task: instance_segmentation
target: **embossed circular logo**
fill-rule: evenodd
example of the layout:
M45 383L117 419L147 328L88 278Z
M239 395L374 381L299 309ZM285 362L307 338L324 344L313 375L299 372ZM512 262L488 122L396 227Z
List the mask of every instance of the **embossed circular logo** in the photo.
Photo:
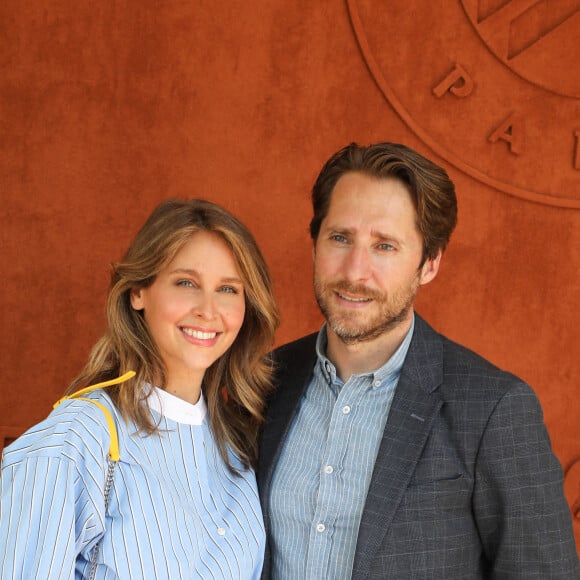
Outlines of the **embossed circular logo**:
M406 0L347 0L351 20L363 57L380 90L413 132L438 155L481 182L513 196L548 205L580 209L580 31L580 0L563 0L551 4L543 0L420 0L411 4Z

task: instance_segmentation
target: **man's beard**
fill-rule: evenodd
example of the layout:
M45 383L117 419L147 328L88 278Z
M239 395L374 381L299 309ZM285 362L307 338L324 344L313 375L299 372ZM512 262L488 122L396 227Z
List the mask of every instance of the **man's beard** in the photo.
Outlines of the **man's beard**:
M393 329L406 319L411 311L419 286L418 276L411 286L400 289L390 296L367 288L363 285L355 285L345 281L333 283L323 283L317 280L315 275L314 286L317 303L331 330L346 344L370 341ZM331 303L335 292L352 294L360 298L367 298L373 301L374 314L354 310L347 311Z

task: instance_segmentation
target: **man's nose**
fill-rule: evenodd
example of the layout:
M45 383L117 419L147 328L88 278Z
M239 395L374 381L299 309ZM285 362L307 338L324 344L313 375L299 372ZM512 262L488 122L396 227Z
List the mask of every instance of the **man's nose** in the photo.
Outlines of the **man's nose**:
M345 258L344 269L343 275L344 273L345 278L352 282L367 280L370 277L372 268L371 258L367 249L364 247L353 245Z

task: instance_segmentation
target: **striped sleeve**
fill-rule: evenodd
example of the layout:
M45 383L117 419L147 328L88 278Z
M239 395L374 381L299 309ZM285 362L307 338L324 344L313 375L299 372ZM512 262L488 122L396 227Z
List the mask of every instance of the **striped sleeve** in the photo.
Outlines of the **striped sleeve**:
M73 578L76 558L75 517L75 498L71 496L70 480L75 478L74 470L68 461L52 457L33 457L7 467L2 471L1 486L0 522L0 566L2 578L26 579L33 578L60 579Z
M0 579L21 579L40 578L48 580L74 578L79 554L90 557L90 550L104 529L103 475L105 451L102 438L95 435L100 431L92 417L87 419L87 426L74 425L62 418L69 412L63 409L29 431L18 441L4 450L0 475Z

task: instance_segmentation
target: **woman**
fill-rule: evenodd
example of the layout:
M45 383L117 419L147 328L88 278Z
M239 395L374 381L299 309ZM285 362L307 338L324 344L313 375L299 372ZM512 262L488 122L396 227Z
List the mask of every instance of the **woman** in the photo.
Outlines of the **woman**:
M0 539L0 578L157 578L258 578L261 571L265 538L253 469L265 397L270 389L270 368L266 359L279 320L267 266L250 232L234 217L216 204L201 200L164 202L155 209L118 265L114 266L107 305L108 331L95 345L87 364L50 416L4 450L1 478Z

